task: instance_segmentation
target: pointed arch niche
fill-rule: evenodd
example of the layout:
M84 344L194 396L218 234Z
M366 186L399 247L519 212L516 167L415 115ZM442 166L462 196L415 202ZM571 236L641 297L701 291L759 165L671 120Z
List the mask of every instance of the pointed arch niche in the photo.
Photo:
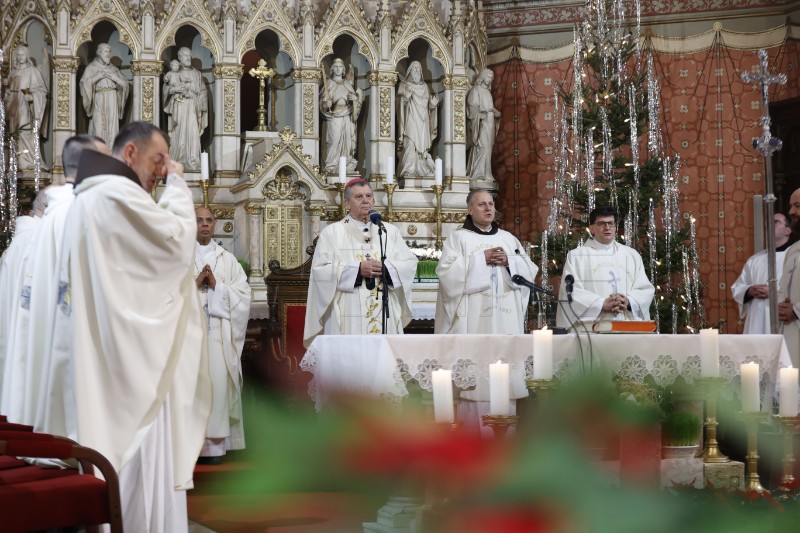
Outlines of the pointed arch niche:
M77 77L75 101L77 102L76 125L76 133L87 133L90 120L83 105L80 89L80 81L83 77L86 67L95 59L98 45L105 43L111 47L111 63L119 69L121 74L132 84L133 78L131 67L133 56L133 52L127 45L120 42L120 33L116 25L108 20L101 20L91 29L91 40L80 44L76 54L79 59L79 66ZM120 124L120 128L131 121L132 107L132 94L128 97Z
M359 46L355 39L348 34L341 34L333 41L332 53L322 58L320 67L324 70L323 84L329 76L331 66L336 58L343 59L346 69L353 68L354 75L353 86L363 91L364 99L356 126L357 147L356 148L357 172L362 175L368 174L371 164L368 146L369 141L374 135L367 116L369 112L371 93L368 75L372 67L368 58L359 52ZM326 143L327 133L327 124L324 116L320 115L320 148L319 161L324 163L328 148Z
M245 52L240 61L244 66L240 88L241 108L241 131L254 131L257 124L256 110L259 100L259 81L249 74L250 70L257 67L259 59L264 59L267 66L274 69L276 73L270 81L265 96L265 105L268 112L267 119L268 131L279 131L287 125L294 130L298 128L295 123L295 112L296 100L294 82L291 76L292 69L296 66L290 55L281 50L281 38L274 30L266 29L257 34L254 42L255 48Z

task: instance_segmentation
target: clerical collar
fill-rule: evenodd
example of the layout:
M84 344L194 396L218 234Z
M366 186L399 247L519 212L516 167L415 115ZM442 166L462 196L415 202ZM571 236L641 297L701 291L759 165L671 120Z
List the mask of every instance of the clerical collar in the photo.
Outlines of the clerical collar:
M790 247L792 243L791 241L787 241L787 242L780 246L776 247L776 252L780 252L785 251Z
M592 237L590 240L587 240L586 244L596 249L601 250L609 250L616 247L616 241L612 240L610 243L606 244L601 243Z
M208 244L202 245L204 244L197 243L199 250L204 251L210 250L213 246L214 242L213 240L209 240Z
M481 235L495 235L499 230L499 226L493 221L491 224L491 228L489 231L485 231L476 226L473 221L471 215L468 214L464 223L463 228Z
M138 185L142 186L138 177L131 168L121 161L115 158L90 149L85 149L81 154L79 161L78 170L74 184L75 188L85 179L100 175L118 175L123 176L133 181Z

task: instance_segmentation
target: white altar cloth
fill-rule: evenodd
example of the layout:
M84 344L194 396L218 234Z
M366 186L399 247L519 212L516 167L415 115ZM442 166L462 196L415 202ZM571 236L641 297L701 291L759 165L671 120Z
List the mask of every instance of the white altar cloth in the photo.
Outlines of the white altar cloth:
M512 398L527 397L525 379L533 377L532 335L407 335L321 336L310 345L300 365L302 369L314 374L308 389L318 411L326 404L332 392L339 391L382 397L398 401L408 394L407 382L415 379L424 390L431 391L431 372L437 368L451 369L456 386L465 389L476 385L480 379L488 382L488 365L500 359L510 364ZM553 362L556 378L566 379L581 369L579 342L584 352L584 364L588 370L591 360L594 370L635 382L642 382L650 374L658 385L670 385L681 375L688 384L700 376L700 344L698 335L591 334L591 351L586 335L574 334L553 336ZM791 366L790 357L781 335L719 335L721 377L732 383L732 389L737 390L740 363L754 362L760 365L763 410L770 410L779 368Z

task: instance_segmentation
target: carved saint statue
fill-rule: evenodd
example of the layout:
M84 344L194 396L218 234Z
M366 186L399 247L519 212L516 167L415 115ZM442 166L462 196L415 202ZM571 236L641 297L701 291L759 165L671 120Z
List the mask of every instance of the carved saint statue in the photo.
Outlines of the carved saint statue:
M345 63L337 57L333 62L330 68L330 78L324 81L323 87L320 97L320 109L327 122L326 146L327 150L324 165L325 172L335 175L338 171L340 157L347 157L347 172L353 172L357 164L355 157L356 149L356 124L364 98L363 91L354 87L352 65L345 76Z
M168 115L168 132L170 139L170 157L184 165L187 170L196 170L200 169L201 136L208 125L208 102L207 91L201 73L191 65L192 56L190 48L183 47L178 50L178 65L171 65L171 71L164 76L163 94L164 110Z
M15 50L8 80L6 82L8 86L5 98L6 111L9 128L8 133L17 138L18 169L34 169L35 139L34 135L33 120L38 120L40 136L46 136L47 128L45 111L47 106L48 88L42 73L33 63L30 58L28 46L20 45Z
M494 75L490 69L484 69L476 77L474 85L467 94L467 117L470 124L472 148L468 159L467 172L470 179L479 180L494 180L491 165L492 150L495 142L500 113L494 106L493 98L490 91Z
M400 82L397 94L399 106L399 136L400 146L403 152L400 162L398 176L432 176L435 168L434 162L429 152L433 140L438 134L438 127L437 108L439 101L438 96L432 93L422 78L422 71L421 64L417 61L413 61L408 68L406 79Z
M80 82L80 90L84 108L90 119L88 133L102 138L110 148L119 130L119 123L123 116L125 107L130 90L130 84L115 65L111 64L111 48L107 43L102 43L97 46L96 57L86 68Z

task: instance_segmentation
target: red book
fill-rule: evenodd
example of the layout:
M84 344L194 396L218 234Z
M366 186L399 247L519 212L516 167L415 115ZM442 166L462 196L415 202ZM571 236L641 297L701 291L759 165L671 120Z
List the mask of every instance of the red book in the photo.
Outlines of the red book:
M613 320L606 320L593 323L592 327L592 331L596 333L653 333L657 330L655 321L635 321Z

